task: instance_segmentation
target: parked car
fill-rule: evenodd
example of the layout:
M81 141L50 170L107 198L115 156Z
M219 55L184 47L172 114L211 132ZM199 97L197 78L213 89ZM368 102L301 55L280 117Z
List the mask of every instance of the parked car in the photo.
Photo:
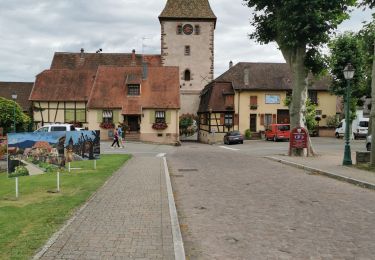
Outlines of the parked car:
M244 141L243 135L238 131L231 131L227 133L226 133L224 137L224 144L239 143L243 144L243 139Z
M47 132L64 131L76 131L74 125L70 124L47 124L34 131L34 133Z
M371 135L370 135L366 137L366 147L367 151L371 151Z
M265 139L268 140L272 140L276 142L276 141L281 140L289 140L290 136L290 125L288 124L272 124L268 126L265 132Z
M363 138L367 136L368 132L368 128L369 118L357 118L353 120L352 125L352 134L353 134L352 138L357 139L362 137ZM346 134L345 133L346 122L344 118L339 124L335 131L335 135L337 138L342 137Z

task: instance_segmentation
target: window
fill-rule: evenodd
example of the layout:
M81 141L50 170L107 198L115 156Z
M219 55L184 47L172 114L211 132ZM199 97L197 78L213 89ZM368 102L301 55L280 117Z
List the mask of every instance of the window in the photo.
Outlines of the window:
M75 120L74 115L74 109L66 109L65 112L65 122L70 122Z
M84 109L66 109L65 112L65 122L73 122L71 121L80 122L86 122L86 110Z
M140 94L140 85L138 84L131 84L133 85L128 85L128 96L139 96Z
M176 33L179 35L182 35L182 31L183 33L182 29L182 25L177 25Z
M198 35L200 34L200 26L199 25L195 25L195 34Z
M184 80L186 81L190 81L191 79L191 75L190 70L186 69L184 73Z
M309 90L308 92L308 96L310 100L313 104L317 105L318 103L317 91L315 90Z
M113 121L113 114L112 110L104 110L103 113L103 123L112 123Z
M187 45L185 47L185 56L190 56L191 52L190 51L190 47L191 46Z
M225 114L224 119L224 124L227 125L233 125L233 114Z
M156 111L155 114L155 121L156 123L160 123L165 122L165 111Z
M272 114L265 114L265 118L264 125L269 126L271 123L272 125Z

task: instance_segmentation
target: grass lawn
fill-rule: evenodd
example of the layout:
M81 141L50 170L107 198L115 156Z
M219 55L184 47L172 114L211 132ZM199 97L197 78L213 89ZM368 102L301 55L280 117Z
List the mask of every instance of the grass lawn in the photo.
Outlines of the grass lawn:
M56 173L47 173L42 175L19 177L19 197L17 201L15 195L15 182L14 178L8 178L6 173L0 173L0 259L28 259L33 256L36 252L50 237L53 233L57 231L79 206L83 204L107 179L129 159L130 155L101 155L101 159L97 161L97 170L93 169L94 161L83 161L71 163L72 167L83 169L79 170L73 170L69 174L67 171L60 173L60 193L51 193L47 191L56 191Z

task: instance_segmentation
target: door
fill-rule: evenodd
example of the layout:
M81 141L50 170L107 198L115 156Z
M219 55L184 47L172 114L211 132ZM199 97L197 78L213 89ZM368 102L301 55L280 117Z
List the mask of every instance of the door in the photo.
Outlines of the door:
M290 121L289 110L283 109L278 109L277 112L277 124L290 124Z
M128 121L129 131L134 132L138 132L140 128L139 125L139 116L128 116Z
M250 114L250 131L253 132L257 132L257 114Z

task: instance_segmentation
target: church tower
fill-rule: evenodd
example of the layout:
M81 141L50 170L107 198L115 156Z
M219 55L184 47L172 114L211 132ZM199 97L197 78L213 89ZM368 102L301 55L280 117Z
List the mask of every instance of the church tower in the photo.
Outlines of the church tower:
M211 8L208 0L167 0L166 6L159 17L161 27L161 58L163 66L178 66L179 70L181 89L180 88L181 98L181 107L180 114L191 113L196 114L199 106L199 95L204 86L213 80L214 74L214 32L216 24L216 17Z

